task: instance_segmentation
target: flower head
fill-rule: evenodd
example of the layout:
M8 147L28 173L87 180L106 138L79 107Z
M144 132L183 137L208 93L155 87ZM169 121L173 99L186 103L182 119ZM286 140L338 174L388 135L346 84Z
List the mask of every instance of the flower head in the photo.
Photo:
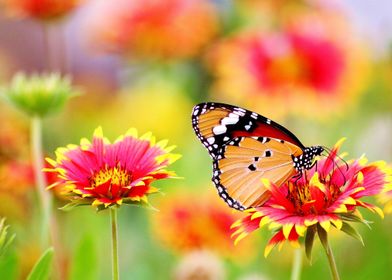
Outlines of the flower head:
M102 1L96 5L87 22L92 43L108 51L130 54L134 57L163 59L186 58L194 56L216 34L217 24L217 14L211 3L206 0L168 0L164 1L148 0L143 1L143 5L132 0L119 0L115 1Z
M48 172L54 172L58 177L58 181L50 186L51 187L61 184L65 193L71 201L70 206L86 204L91 204L101 210L114 205L147 203L147 196L158 191L151 183L157 180L175 176L174 172L168 171L165 168L181 156L169 153L175 146L166 147L168 141L164 140L155 143L155 139L149 132L138 139L136 129L130 129L124 136L120 136L114 143L110 143L103 135L101 128L96 128L92 141L83 138L79 145L69 145L65 148L58 148L56 152L56 160L47 159L48 163L53 167L44 169Z
M63 17L70 12L80 4L81 0L0 0L0 3L4 3L5 7L9 10L9 12L18 16L25 17L29 17L41 20L50 20Z
M321 116L326 114L316 114L313 108L317 108L317 113L321 110L326 113L337 113L353 103L353 97L358 95L364 84L362 78L366 72L366 57L354 38L341 39L338 35L332 34L331 29L337 28L341 25L331 27L315 22L284 26L280 30L266 31L242 31L218 43L208 54L207 63L216 79L213 89L213 94L225 101L232 103L242 104L256 110L267 112L269 116L283 115L287 112L294 112L302 115ZM261 108L255 108L256 104L260 104Z
M267 256L275 245L288 241L295 246L299 246L299 238L306 235L307 254L313 242L313 238L316 231L323 231L327 232L334 227L363 241L357 231L350 226L349 222L365 222L357 208L362 207L383 216L381 209L371 204L361 201L361 198L379 194L385 186L392 184L392 170L386 166L385 162L367 163L365 157L348 162L347 165L339 163L341 159L337 155L341 142L340 140L327 157L319 160L316 167L312 169L298 180L293 179L279 187L268 182L264 182L268 187L271 194L271 198L263 206L248 210L248 215L235 223L233 227L237 229L234 233L237 242L253 231L266 225L277 231L264 249Z
M76 94L76 90L72 87L70 79L66 77L64 78L57 74L48 74L27 76L20 73L15 75L8 87L3 89L3 91L7 99L17 107L26 113L32 116L36 115L42 117L60 110L64 106L68 99Z
M154 236L158 237L164 245L175 251L183 254L189 252L200 250L208 250L218 255L227 257L236 256L242 261L253 254L249 243L244 243L239 246L235 247L230 237L230 225L239 217L229 209L214 196L198 195L197 200L192 193L175 194L168 198L162 200L159 206L160 213L153 213L152 228L155 232Z

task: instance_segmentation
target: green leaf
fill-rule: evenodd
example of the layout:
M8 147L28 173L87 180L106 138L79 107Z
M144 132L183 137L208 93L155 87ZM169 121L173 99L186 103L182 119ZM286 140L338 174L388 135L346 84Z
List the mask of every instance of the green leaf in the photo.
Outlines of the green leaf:
M370 229L371 229L370 224L373 222L365 220L362 218L352 213L341 213L343 214L339 214L339 215L343 221L352 222L356 222L361 223L365 225Z
M347 234L358 240L364 245L364 243L362 237L357 230L350 225L350 224L343 222L343 224L341 230Z
M69 203L58 209L64 211L69 211L75 208L76 207L86 205L90 205L90 203L86 203L75 201L73 201Z
M318 223L317 225L317 231L320 241L321 242L323 246L326 251L328 250L328 238L327 233Z
M81 279L86 280L93 280L98 278L97 269L98 265L97 264L97 252L94 238L90 235L86 235L80 242L78 246L72 259L73 260L69 279L72 280L77 280Z
M305 249L306 255L309 261L312 262L312 257L311 255L313 247L314 241L314 237L316 233L316 227L314 226L312 226L307 229L307 230L305 238Z
M36 263L27 278L27 280L44 280L49 279L49 278L52 262L54 251L52 247L50 247L44 252L40 258Z
M18 277L20 269L19 260L17 254L13 251L9 251L1 258L0 263L0 278L9 280L14 279L18 279L21 277Z

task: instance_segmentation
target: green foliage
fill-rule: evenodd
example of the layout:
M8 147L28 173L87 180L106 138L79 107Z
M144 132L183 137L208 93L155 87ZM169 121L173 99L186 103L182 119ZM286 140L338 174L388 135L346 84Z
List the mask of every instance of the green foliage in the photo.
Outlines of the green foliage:
M85 235L81 240L72 258L72 262L69 280L74 280L80 280L78 279L89 280L89 279L93 280L98 278L97 267L98 267L97 263L97 253L95 241L93 237L89 235Z
M46 250L35 264L29 275L28 274L27 280L44 280L49 279L54 251L52 247Z

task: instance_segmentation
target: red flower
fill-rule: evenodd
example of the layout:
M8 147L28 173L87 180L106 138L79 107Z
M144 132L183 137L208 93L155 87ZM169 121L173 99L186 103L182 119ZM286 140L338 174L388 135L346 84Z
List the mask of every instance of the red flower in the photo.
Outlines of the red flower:
M193 57L213 36L216 32L217 26L217 15L209 0L167 0L163 1L145 0L141 6L138 1L128 0L117 0L115 1L103 1L95 7L86 21L90 29L90 35L94 45L98 44L103 48L110 51L125 53L136 57L166 59Z
M138 138L136 129L131 129L112 144L103 136L102 131L99 127L95 132L91 143L86 139L82 139L80 146L69 145L65 148L58 148L56 152L57 160L47 159L52 168L45 169L46 172L55 172L60 180L50 187L60 184L68 195L73 205L91 204L101 209L124 203L133 204L147 201L147 196L152 193L157 192L156 188L152 187L151 183L157 180L172 177L176 174L165 169L170 164L178 159L180 155L168 153L175 147L166 147L167 141L156 142L150 133Z
M347 105L353 103L353 97L359 94L364 82L363 76L366 71L363 52L353 38L348 38L344 41L338 36L330 33L326 24L304 22L307 24L283 27L279 31L268 32L252 31L240 32L218 43L209 53L207 62L216 80L213 89L213 94L223 101L244 105L271 116L281 115L292 112L314 116L322 116L327 114L320 114L320 110L325 110L326 113L337 112L342 108L347 109ZM340 27L335 24L330 29Z
M195 195L189 193L187 194L179 194L163 199L159 206L160 212L153 215L153 224L154 236L156 236L167 246L173 250L182 253L186 253L201 250L206 250L214 252L222 256L236 256L242 259L253 255L251 248L250 243L235 247L230 237L230 225L239 217L218 200L217 196L209 197L199 194L195 200Z
M4 2L6 8L11 12L19 16L25 16L34 18L42 20L49 20L62 17L66 15L79 5L80 5L81 0L0 0L2 2Z
M378 162L366 164L366 159L362 158L349 162L347 166L337 163L342 162L337 155L341 142L340 140L328 157L318 161L317 166L302 176L300 180L293 179L280 187L264 181L272 195L269 201L261 207L248 210L249 215L235 223L233 227L238 229L233 235L237 237L236 242L243 238L251 232L268 224L270 229L276 229L277 231L269 242L265 250L266 256L276 244L282 244L287 240L298 246L298 239L306 234L313 235L318 226L328 232L332 226L356 237L360 238L354 229L348 223L352 221L364 221L357 207L363 207L384 216L380 208L360 200L362 197L378 195L386 185L391 185L392 170L383 162Z

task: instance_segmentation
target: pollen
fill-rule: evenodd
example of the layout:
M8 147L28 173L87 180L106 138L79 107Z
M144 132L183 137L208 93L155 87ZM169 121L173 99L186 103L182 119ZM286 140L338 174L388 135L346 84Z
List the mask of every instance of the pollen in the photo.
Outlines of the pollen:
M112 185L114 185L113 184L118 186L125 187L129 185L131 183L132 177L130 172L118 166L119 167L110 168L106 168L102 170L100 170L91 177L90 181L91 187L94 187L99 186L110 181Z

